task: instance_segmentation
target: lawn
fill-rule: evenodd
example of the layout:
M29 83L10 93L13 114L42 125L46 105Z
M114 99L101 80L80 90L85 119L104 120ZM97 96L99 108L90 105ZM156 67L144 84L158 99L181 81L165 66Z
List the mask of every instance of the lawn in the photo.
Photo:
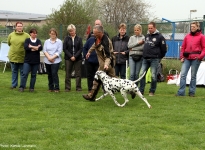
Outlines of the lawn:
M97 102L93 102L87 101L82 98L82 94L87 93L86 79L82 80L83 92L75 92L75 80L72 78L72 91L68 93L64 92L64 83L65 73L61 69L59 73L61 93L47 93L47 75L38 75L35 92L31 94L26 88L25 92L21 93L16 89L12 90L9 88L11 83L11 71L7 68L4 74L3 69L1 65L0 70L0 132L0 150L12 150L16 149L23 150L201 150L205 149L205 116L204 118L205 111L204 107L205 95L205 87L197 87L196 97L192 98L187 96L183 97L175 97L174 95L178 88L176 85L167 85L166 82L158 83L156 95L152 97L148 96L149 83L146 87L145 96L153 107L149 110L145 103L137 97L133 100L129 97L130 101L125 107L121 108L115 105L113 101L109 96L102 100ZM123 100L118 92L116 97L122 104Z

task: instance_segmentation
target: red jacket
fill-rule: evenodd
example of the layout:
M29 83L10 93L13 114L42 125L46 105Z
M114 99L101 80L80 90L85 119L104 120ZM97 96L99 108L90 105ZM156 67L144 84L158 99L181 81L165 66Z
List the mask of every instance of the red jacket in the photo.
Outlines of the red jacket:
M205 37L201 32L197 32L197 33L194 34L196 35L193 35L190 33L186 35L183 41L180 53L180 59L182 58L191 59L189 60L193 59L197 59L202 60L205 56ZM187 57L185 57L183 56L183 52L187 52L191 53L196 52L200 52L198 51L202 52L199 54L191 54Z

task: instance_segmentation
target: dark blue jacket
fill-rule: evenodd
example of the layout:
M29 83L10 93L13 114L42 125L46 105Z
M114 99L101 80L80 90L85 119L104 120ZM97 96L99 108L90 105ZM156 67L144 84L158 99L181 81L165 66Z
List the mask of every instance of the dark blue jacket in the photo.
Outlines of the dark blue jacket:
M40 64L40 52L42 49L42 45L40 40L38 38L35 43L30 40L32 39L28 38L27 38L24 43L25 55L24 61L25 63L34 64ZM36 46L41 45L38 49L38 51L32 51L30 47L29 49L29 44L33 46Z
M143 57L146 58L160 58L160 59L164 57L167 51L166 45L166 41L164 37L160 34L158 30L156 30L155 33L151 34L149 33L145 36L145 40L143 53Z
M95 42L95 38L94 37L90 37L86 42L83 48L83 55L85 59L87 53L90 48ZM87 61L91 63L93 63L98 64L98 60L97 55L95 51L93 51L90 55Z

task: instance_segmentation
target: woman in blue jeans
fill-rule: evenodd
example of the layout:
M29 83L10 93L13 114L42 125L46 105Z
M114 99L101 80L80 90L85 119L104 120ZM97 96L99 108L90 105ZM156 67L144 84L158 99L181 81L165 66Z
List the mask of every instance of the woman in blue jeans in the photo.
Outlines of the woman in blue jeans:
M180 82L180 87L176 95L177 96L185 96L186 80L187 74L190 68L191 68L191 79L189 87L189 95L190 97L194 97L195 96L196 84L196 77L198 69L202 59L205 57L205 38L203 34L201 33L200 26L199 22L196 21L191 23L191 29L190 33L186 35L183 41L180 53L180 59L182 63L181 73Z
M131 36L128 42L128 48L130 49L129 54L129 59L130 75L130 80L133 81L137 80L139 78L139 74L142 64L142 59L143 61L142 57L144 44L144 35L142 35L142 26L140 24L136 24L134 27L134 31L135 35ZM139 60L135 60L133 59L133 55L137 55L139 58Z
M36 80L36 76L37 72L40 62L40 52L42 49L42 45L40 40L38 39L37 38L37 30L35 29L31 29L29 33L30 34L30 38L27 38L24 43L25 55L23 67L23 73L21 77L21 81L19 91L22 92L23 92L26 86L26 82L28 77L29 72L31 71L31 75L29 91L32 92L34 91L34 88Z
M21 22L16 22L15 27L16 25L16 29L13 32L9 34L8 39L8 45L10 46L9 51L8 57L11 65L12 74L12 78L11 89L13 89L17 87L18 85L18 77L19 71L21 76L22 76L23 72L23 66L25 55L24 43L26 39L30 37L29 34L23 31L23 23Z
M44 60L46 68L46 69L48 76L48 82L49 92L54 92L58 93L60 91L59 82L58 72L60 64L61 60L62 62L61 55L63 47L63 44L61 40L57 38L57 33L56 29L52 28L51 28L49 32L49 34L50 38L46 40L43 47L43 51L45 55Z

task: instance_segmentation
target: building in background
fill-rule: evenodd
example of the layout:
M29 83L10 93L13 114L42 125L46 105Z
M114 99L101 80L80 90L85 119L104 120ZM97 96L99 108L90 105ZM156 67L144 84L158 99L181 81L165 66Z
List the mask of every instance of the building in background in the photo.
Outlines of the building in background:
M15 29L15 23L18 21L20 21L25 25L23 26L34 25L40 26L46 23L46 17L48 16L41 14L35 14L31 13L17 12L12 11L0 10L0 25L1 27L5 27L5 29L0 29L0 36L7 36L9 32L13 31L14 27Z

